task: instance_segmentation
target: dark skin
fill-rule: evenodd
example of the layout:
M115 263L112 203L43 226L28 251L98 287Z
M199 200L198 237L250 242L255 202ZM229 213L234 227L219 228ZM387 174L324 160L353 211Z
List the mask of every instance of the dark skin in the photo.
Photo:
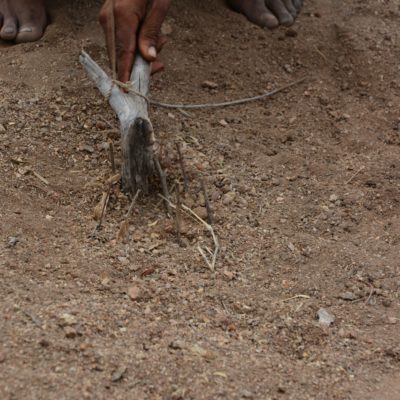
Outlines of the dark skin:
M110 59L115 55L118 79L123 82L128 81L137 49L147 61L152 62L153 73L159 70L163 67L157 56L166 40L161 35L161 26L166 16L172 0L105 0L99 15L99 20L104 30ZM47 22L45 0L0 0L0 39L17 43L37 41L43 35ZM229 7L246 16L248 20L264 28L272 29L280 25L288 26L292 24L299 13L302 6L303 0L226 0ZM115 43L113 39L113 18L115 30Z

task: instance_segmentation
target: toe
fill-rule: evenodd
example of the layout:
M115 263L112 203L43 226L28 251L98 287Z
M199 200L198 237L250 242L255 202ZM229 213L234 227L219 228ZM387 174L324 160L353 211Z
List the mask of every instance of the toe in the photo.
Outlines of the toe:
M297 11L295 5L294 7L294 2L291 0L284 0L284 3L288 12L290 13L293 18L295 18L297 15Z
M285 26L289 26L293 24L294 20L292 16L288 11L282 0L267 0L266 3L271 10L276 16L279 20L280 24Z
M16 20L12 18L8 18L6 19L5 19L2 27L0 31L0 38L4 40L14 40L17 34L17 29Z
M298 13L299 13L301 9L303 4L303 0L293 0L293 4L297 12Z
M35 26L31 24L25 24L27 25L23 25L19 28L18 33L15 39L16 43L32 42L38 40L43 34L43 30L41 26Z
M270 12L267 10L268 11L264 13L257 17L258 22L256 22L259 26L270 29L273 29L279 26L279 22L277 18Z

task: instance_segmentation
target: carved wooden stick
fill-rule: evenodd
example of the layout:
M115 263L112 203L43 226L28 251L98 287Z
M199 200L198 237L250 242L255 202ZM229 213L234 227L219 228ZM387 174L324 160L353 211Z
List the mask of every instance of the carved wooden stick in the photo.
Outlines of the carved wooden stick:
M137 53L130 80L132 84L130 92L126 93L112 80L86 52L82 51L79 59L90 77L95 83L99 90L107 99L119 118L121 135L121 145L123 154L122 177L123 189L133 194L140 190L147 194L149 185L149 177L153 174L154 168L153 156L155 137L152 125L148 116L148 104L147 97L149 89L151 66Z

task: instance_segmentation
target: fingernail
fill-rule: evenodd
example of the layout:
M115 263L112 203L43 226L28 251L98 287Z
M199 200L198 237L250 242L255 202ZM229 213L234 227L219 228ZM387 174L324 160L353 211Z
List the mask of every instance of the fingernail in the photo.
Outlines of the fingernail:
M156 58L157 56L157 52L155 48L156 47L150 46L152 47L149 47L148 51L148 55L152 57L152 58Z
M4 32L8 34L8 33L12 33L14 32L14 28L9 26L10 27L5 27L4 30Z

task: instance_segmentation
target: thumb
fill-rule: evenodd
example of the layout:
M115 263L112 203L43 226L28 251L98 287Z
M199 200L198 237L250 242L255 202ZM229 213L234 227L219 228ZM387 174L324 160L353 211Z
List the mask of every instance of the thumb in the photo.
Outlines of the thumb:
M155 61L157 57L157 50L159 47L159 41L162 24L167 14L171 1L172 0L154 0L151 7L144 20L139 35L139 48L142 55L149 62Z

